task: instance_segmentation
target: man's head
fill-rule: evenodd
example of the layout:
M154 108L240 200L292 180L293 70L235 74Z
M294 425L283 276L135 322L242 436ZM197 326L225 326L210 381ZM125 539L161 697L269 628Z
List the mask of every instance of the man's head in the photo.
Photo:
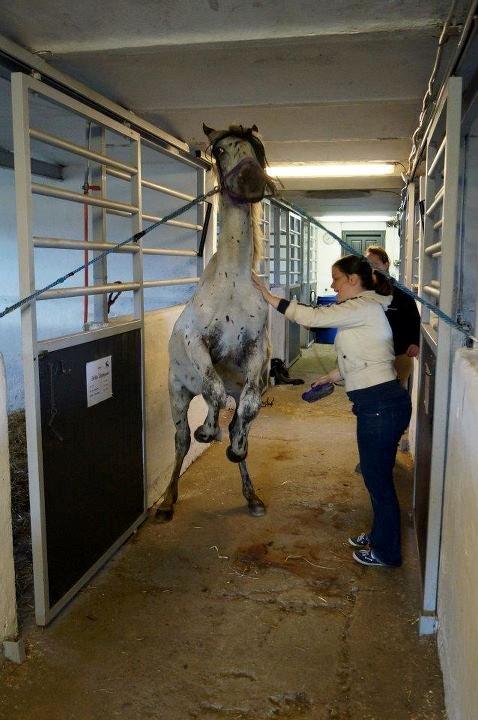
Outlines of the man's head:
M383 272L389 272L390 263L388 255L383 247L379 246L374 246L372 245L367 248L365 255L366 257L374 268Z

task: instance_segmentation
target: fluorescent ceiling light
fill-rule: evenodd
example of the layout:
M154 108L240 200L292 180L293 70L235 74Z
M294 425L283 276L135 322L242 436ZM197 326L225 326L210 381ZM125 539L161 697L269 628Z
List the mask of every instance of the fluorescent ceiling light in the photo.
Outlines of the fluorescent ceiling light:
M357 177L361 176L368 177L390 175L394 174L395 166L393 163L379 163L371 162L349 163L335 163L326 162L322 163L311 164L303 163L292 163L285 165L273 165L267 168L268 174L273 177L294 178L342 177Z
M394 218L389 215L325 215L319 216L316 219L324 223L329 222L385 222L390 221Z

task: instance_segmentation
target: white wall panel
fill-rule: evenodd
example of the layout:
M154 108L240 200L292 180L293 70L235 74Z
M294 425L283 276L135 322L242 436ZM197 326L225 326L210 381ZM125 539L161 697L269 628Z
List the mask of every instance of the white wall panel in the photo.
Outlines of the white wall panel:
M158 500L164 491L169 481L173 467L175 453L174 448L174 427L170 412L168 388L168 372L169 368L168 343L175 322L184 306L176 306L149 312L145 315L145 388L146 410L146 446L148 486L147 499L148 507ZM189 412L189 422L192 436L194 431L205 419L207 408L201 395L192 400ZM198 443L192 438L191 448L183 464L184 471L209 445ZM180 499L183 492L180 486Z
M17 622L12 533L10 472L9 461L8 434L8 427L6 407L6 386L5 369L2 355L0 353L0 644L7 638L14 639L17 634Z
M439 632L438 638L446 695L446 702L449 720L471 720L478 717L478 686L477 682L478 650L478 565L475 558L478 541L478 350L459 349L455 356L451 394L448 454L446 473L438 603Z

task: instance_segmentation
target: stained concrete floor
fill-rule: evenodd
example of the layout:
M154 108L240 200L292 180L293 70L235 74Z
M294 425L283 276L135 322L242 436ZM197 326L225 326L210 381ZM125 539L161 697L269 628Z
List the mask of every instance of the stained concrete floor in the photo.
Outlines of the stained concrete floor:
M419 581L417 557L408 513L410 505L410 457L400 453L395 474L403 508L405 559L402 569L365 569L352 561L347 536L367 529L370 517L369 500L354 468L358 458L354 439L355 422L343 389L311 406L300 400L301 387L278 386L265 395L274 405L264 407L251 432L249 462L257 487L269 509L265 517L257 519L248 516L241 495L238 469L225 460L226 442L216 443L184 474L176 515L169 525L157 525L152 516L95 579L46 630L31 627L25 631L28 659L22 666L4 665L0 670L0 720L132 720L150 718L165 720L264 720L272 718L311 720L427 720L444 718L442 682L434 640L418 638ZM330 350L318 362L312 349L293 367L292 374L310 381L330 363Z

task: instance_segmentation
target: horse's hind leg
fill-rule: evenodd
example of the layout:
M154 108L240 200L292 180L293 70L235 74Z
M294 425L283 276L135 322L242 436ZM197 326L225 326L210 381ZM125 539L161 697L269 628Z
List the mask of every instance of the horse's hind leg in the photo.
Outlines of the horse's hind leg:
M261 407L260 378L265 355L256 349L248 359L245 377L245 383L238 400L236 398L236 412L229 426L230 444L226 452L228 459L233 462L240 462L246 459L248 450L248 435L251 423L257 415Z
M247 466L245 461L241 461L239 465L242 481L243 494L247 501L250 514L256 517L262 516L265 514L266 510L264 503L256 493L252 482L248 472Z
M166 490L162 501L156 512L156 518L161 522L166 522L172 519L174 511L174 504L176 503L178 495L178 483L183 461L190 447L191 439L187 413L189 405L193 396L187 389L171 380L170 382L170 395L171 409L173 420L176 426L175 441L175 462L170 482Z

